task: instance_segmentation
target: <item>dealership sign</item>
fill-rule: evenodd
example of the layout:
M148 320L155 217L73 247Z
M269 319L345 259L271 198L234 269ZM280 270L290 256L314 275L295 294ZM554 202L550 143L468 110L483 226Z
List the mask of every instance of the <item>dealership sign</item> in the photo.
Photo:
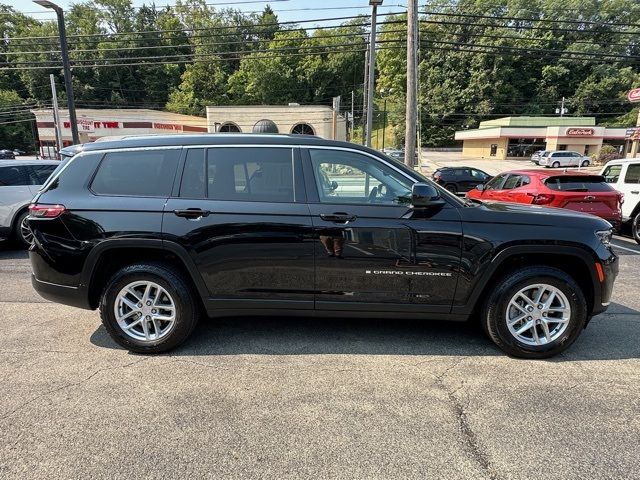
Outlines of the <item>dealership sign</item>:
M640 102L640 88L636 88L631 90L630 90L627 95L628 100L631 102Z
M626 130L625 139L636 140L640 140L640 127L631 127Z
M566 131L566 135L569 136L593 136L595 132L593 128L568 128Z

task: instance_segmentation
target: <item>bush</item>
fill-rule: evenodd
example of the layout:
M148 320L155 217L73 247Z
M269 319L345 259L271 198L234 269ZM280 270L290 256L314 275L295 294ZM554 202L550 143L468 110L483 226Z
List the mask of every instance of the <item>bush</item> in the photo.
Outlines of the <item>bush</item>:
M601 149L597 155L595 154L591 156L595 164L603 165L612 160L622 158L622 154L620 154L617 148L611 145L604 144Z

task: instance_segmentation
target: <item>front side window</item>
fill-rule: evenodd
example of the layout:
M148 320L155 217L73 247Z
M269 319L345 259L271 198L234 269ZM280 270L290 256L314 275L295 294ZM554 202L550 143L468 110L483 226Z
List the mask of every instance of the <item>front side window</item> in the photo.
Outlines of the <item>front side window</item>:
M507 175L505 174L500 174L495 177L486 184L485 189L486 190L497 190L501 189L501 186L504 180Z
M176 149L150 150L111 152L106 154L101 163L91 185L92 191L97 194L104 195L154 197L169 196L174 180L180 150Z
M630 164L628 166L624 181L626 183L631 183L636 184L640 183L640 164Z
M261 147L240 148L236 147L210 148L207 153L207 190L209 199L220 200L255 201L272 202L294 202L293 152L291 148Z
M605 168L603 175L607 183L617 183L619 179L622 169L622 165L612 165Z
M30 181L27 168L23 166L12 166L8 167L0 167L0 186L22 186L29 185Z
M521 176L519 175L510 175L508 179L506 181L503 187L504 190L508 190L519 187L520 186Z
M387 165L370 157L355 152L325 149L310 149L309 152L320 200L324 203L342 203L396 205L408 205L410 201L412 188L414 181L406 177Z
M471 176L475 179L480 180L484 180L487 178L487 174L479 170L474 169L470 169Z

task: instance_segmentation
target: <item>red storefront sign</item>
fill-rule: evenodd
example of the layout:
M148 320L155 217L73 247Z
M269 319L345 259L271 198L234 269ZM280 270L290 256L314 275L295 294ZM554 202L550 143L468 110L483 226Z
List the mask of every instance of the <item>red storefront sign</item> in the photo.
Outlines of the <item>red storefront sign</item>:
M154 122L153 126L157 129L168 130L182 131L182 125L178 125L165 123L158 123Z
M627 95L629 101L632 102L640 102L640 88L636 88L631 90L630 90Z
M79 130L84 131L93 131L93 129L100 128L114 129L119 128L119 122L109 121L92 121L80 119L78 121L78 126ZM71 124L70 121L63 121L63 128L70 128ZM92 129L89 125L90 122L92 125Z
M590 128L568 128L566 131L566 135L569 136L593 136L595 132L594 129Z

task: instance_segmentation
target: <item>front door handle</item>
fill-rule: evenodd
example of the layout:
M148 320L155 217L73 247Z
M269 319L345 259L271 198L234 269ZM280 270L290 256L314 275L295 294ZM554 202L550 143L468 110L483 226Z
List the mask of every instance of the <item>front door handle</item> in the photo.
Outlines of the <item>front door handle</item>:
M195 219L209 216L211 212L207 210L203 210L198 208L190 208L188 209L180 209L174 210L174 214L179 217L182 217L190 219Z
M337 223L347 223L356 220L356 216L341 212L337 212L332 214L320 214L320 218L323 220L332 222Z
M640 191L632 191L629 193L634 194L639 194L640 192Z

